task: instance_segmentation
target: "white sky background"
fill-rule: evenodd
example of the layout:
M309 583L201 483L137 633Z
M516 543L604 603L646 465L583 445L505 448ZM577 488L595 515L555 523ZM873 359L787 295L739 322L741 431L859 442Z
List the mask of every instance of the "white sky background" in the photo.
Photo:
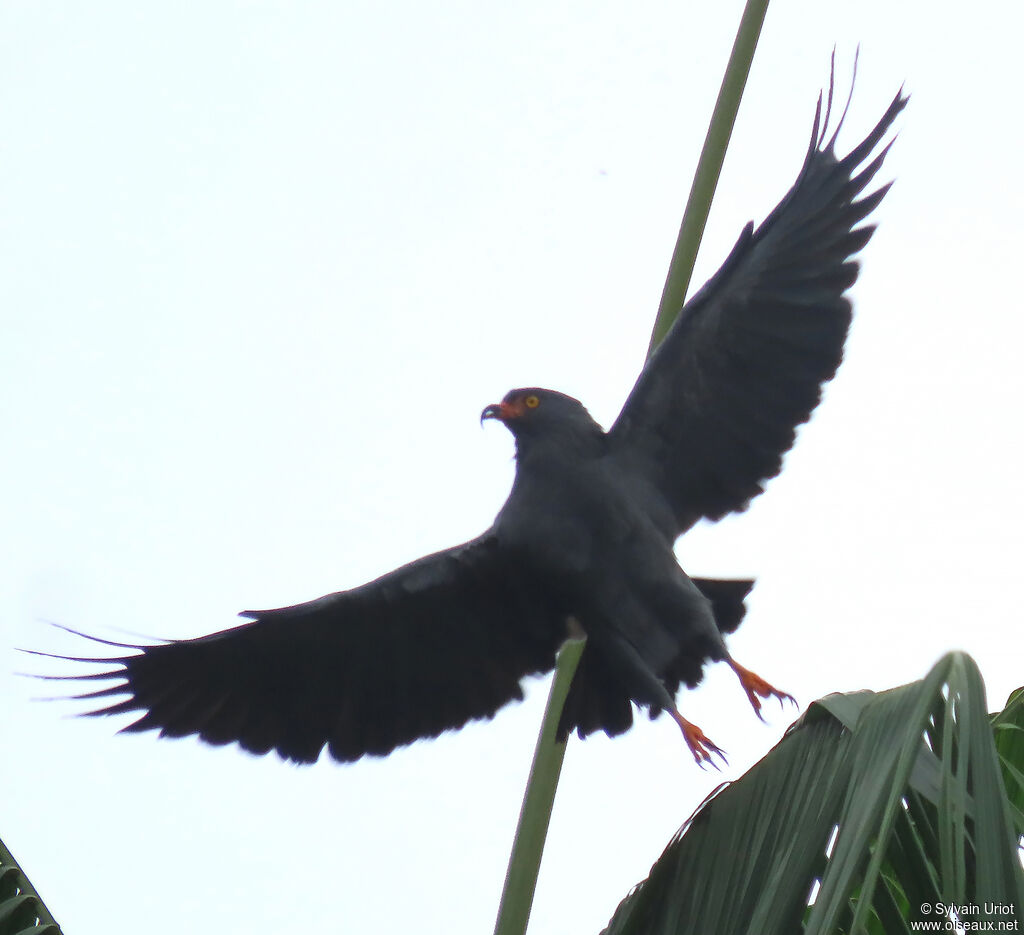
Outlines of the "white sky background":
M514 385L546 384L580 397L606 426L613 420L641 365L680 215L742 6L738 0L692 3L85 3L0 2L0 430L5 446L0 523L0 672L67 670L14 652L13 645L77 654L84 645L40 621L50 619L115 639L127 632L184 638L232 625L238 609L287 604L360 583L416 556L473 537L490 523L512 480L512 437L477 415ZM698 283L718 267L746 219L761 220L796 177L833 44L839 47L838 86L845 95L855 44L862 42L860 74L841 149L860 141L904 80L913 96L882 178L897 177L864 260L846 362L776 481L748 513L692 532L678 549L691 574L758 577L746 622L730 644L739 659L807 703L826 692L889 687L920 677L944 651L962 647L979 661L995 709L1024 678L1020 646L1020 283L1021 155L1018 3L987 3L968 16L959 4L778 2L769 12L698 266ZM490 722L372 761L305 768L153 735L114 736L122 721L70 719L71 705L32 703L51 686L1 675L4 803L1 833L68 933L393 932L490 932L547 683ZM570 743L531 926L532 934L596 933L688 815L721 778L735 778L772 746L796 714L770 706L760 725L730 673L717 666L680 707L732 756L722 777L696 770L674 724L642 720L626 738Z

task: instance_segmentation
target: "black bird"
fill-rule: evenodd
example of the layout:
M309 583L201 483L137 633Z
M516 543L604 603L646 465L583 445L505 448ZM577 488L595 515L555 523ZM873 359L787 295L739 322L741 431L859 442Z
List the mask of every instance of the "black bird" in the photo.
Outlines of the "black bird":
M809 149L795 185L757 230L748 223L720 270L689 302L641 374L614 426L605 433L575 398L542 388L515 389L480 416L502 422L516 438L516 476L510 495L490 529L471 542L422 558L358 588L290 607L241 614L252 622L199 638L140 646L115 643L131 652L115 658L75 660L112 663L116 669L71 678L119 681L80 698L127 697L89 714L143 713L126 731L157 729L165 736L196 735L213 745L233 742L258 755L274 750L289 761L316 762L325 747L337 761L355 761L488 717L522 694L521 679L550 670L573 618L589 637L560 722L560 733L623 732L631 726L633 703L675 718L698 764L722 752L675 708L679 685L696 686L706 663L721 660L731 666L758 715L763 698L788 696L732 659L722 636L738 627L752 582L690 579L675 561L673 541L701 519L717 520L746 506L780 470L783 458L841 361L852 308L844 294L858 276L854 257L870 239L874 226L860 224L885 197L889 184L862 196L892 144L868 161L907 101L900 91L867 138L843 159L835 154L836 131L826 142L832 90L824 118L819 97Z

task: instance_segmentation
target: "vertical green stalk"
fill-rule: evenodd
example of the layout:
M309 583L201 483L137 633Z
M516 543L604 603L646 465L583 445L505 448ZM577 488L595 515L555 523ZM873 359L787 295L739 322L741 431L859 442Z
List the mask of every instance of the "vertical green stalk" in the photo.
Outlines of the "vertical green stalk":
M567 741L559 741L555 735L566 697L585 645L585 639L573 639L563 645L559 655L523 801L494 931L496 935L523 935L526 930L537 882L542 854Z
M571 640L560 651L524 797L493 935L524 935L529 919L543 850L566 745L555 737L565 699L585 645L585 640ZM682 308L696 256L768 4L768 0L747 0L699 161L672 258L652 336L648 357L662 340Z
M681 311L712 202L761 29L768 6L768 0L747 0L724 76L688 198L664 288L648 351L648 357L661 341Z

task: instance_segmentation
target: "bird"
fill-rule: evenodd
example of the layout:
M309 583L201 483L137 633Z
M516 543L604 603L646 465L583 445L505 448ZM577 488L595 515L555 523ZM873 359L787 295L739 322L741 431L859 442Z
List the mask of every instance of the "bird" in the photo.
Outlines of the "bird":
M698 766L726 759L723 750L680 713L675 700L681 687L694 688L711 662L730 666L758 717L765 700L793 698L734 660L724 640L743 621L753 581L690 578L675 559L674 542L697 523L744 510L774 476L840 365L853 310L847 292L858 276L857 256L876 230L867 220L893 183L866 192L895 140L880 146L908 99L901 88L868 136L841 158L835 148L850 100L830 136L834 69L824 114L819 94L809 146L795 183L758 228L748 222L719 270L685 304L670 330L646 363L616 420L607 431L570 395L540 387L517 388L483 410L479 421L502 423L515 439L515 475L510 494L488 530L470 541L419 559L361 586L288 607L242 612L245 623L197 638L135 644L88 637L122 652L106 656L59 656L76 663L105 663L104 671L44 677L102 683L73 697L101 704L86 715L136 714L123 732L154 730L167 737L197 736L210 745L236 743L247 752L311 764L325 752L340 763L378 755L494 715L510 702L523 699L523 680L550 671L565 640L579 629L588 637L558 724L558 736L623 733L633 725L634 708L675 719Z

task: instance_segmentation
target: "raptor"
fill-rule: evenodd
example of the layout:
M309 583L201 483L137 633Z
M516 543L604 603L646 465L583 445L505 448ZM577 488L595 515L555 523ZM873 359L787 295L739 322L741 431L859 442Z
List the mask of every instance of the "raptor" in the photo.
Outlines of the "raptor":
M238 743L246 750L302 762L316 761L325 749L339 762L379 754L492 715L522 694L523 677L549 671L574 619L589 637L561 718L560 734L621 733L632 725L634 704L674 718L699 765L710 763L721 750L679 712L674 699L680 687L697 685L708 662L723 661L732 668L757 713L764 699L790 697L731 658L724 637L740 624L751 582L690 578L675 560L674 541L696 523L743 510L774 475L840 364L852 310L846 293L859 273L855 259L875 229L864 222L885 196L888 184L865 193L891 146L880 144L907 100L900 92L865 139L842 158L835 153L838 130L828 136L832 88L823 118L820 97L806 158L793 187L759 227L748 224L718 272L686 303L670 332L646 364L615 423L605 432L577 399L546 388L517 388L481 413L511 430L516 446L516 475L510 495L489 529L472 541L413 562L359 587L289 607L242 613L250 622L202 637L143 645L113 644L126 652L108 659L71 657L110 665L104 671L69 677L114 682L76 697L103 700L95 714L142 713L126 731L156 730L171 738L195 734L210 744Z

